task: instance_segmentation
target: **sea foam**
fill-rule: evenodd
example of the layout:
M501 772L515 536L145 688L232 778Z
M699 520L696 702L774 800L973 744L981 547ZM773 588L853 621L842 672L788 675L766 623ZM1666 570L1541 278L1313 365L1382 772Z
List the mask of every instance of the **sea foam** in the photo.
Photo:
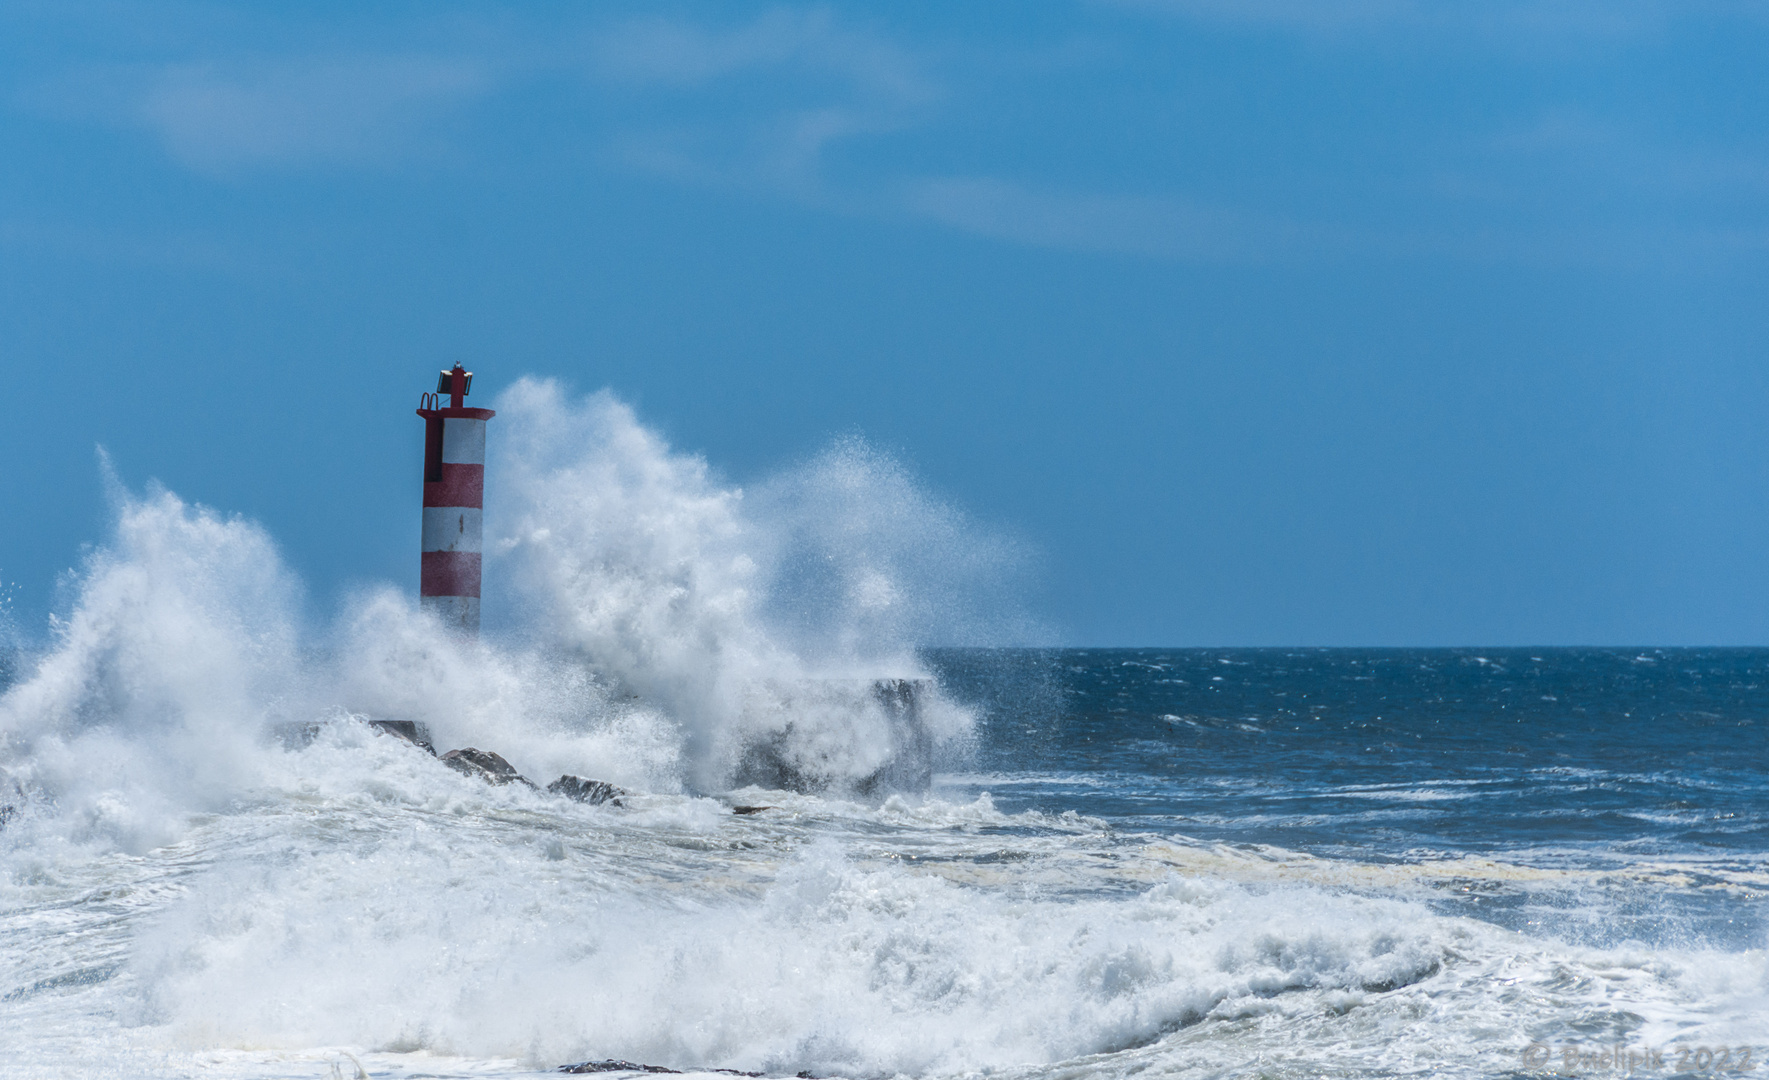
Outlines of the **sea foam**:
M590 1058L838 1076L1010 1076L1426 1073L1478 1077L1515 1069L1528 1042L1602 1031L1641 1040L1754 1038L1769 1010L1769 965L1761 948L1728 952L1695 942L1593 946L1442 911L1445 881L1474 881L1497 896L1522 880L1490 859L1424 869L1123 833L1089 813L1003 812L985 790L995 773L962 773L976 717L936 694L925 715L948 776L929 793L865 792L890 716L868 704L873 679L931 679L917 646L1029 632L1004 597L1020 556L917 487L900 466L853 441L744 490L648 430L612 395L572 398L550 382L523 381L500 398L488 496L487 637L451 636L391 585L360 590L319 620L264 529L158 490L114 494L115 532L69 583L73 599L0 697L0 763L21 795L0 832L0 1074L323 1076L359 1057L377 1075L514 1075ZM368 717L420 720L440 745L492 748L536 779L570 771L627 787L623 805L584 806L518 785L492 787L358 721ZM820 777L819 791L729 790L748 741L764 736ZM1111 794L1104 772L1080 785ZM770 809L736 817L734 800Z

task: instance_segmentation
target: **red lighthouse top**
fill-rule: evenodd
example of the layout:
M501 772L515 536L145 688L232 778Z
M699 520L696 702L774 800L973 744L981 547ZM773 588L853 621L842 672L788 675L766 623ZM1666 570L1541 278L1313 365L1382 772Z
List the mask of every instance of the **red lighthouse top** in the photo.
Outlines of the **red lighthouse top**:
M451 397L451 408L459 409L463 407L463 401L470 389L472 373L464 371L462 364L456 363L452 370L440 373L437 394L449 393Z
M440 372L436 392L423 394L418 414L426 419L451 417L455 418L487 420L495 415L495 410L464 407L464 399L469 392L473 373L465 370L458 362L452 369ZM444 407L440 401L443 394L449 395L449 404Z

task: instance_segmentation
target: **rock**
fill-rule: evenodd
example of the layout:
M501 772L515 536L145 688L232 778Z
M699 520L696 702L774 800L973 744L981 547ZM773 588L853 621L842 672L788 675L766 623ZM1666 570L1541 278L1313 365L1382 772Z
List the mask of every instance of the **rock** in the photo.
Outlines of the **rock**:
M549 792L592 805L607 803L620 806L619 798L629 793L607 782L565 774L546 787Z
M561 1066L557 1071L568 1074L584 1074L618 1072L635 1072L657 1074L682 1074L681 1070L614 1059L588 1061L572 1065ZM721 1068L691 1070L697 1073L711 1073L734 1076L751 1077L761 1077L766 1074Z
M838 717L845 713L851 718L852 732L845 743L840 726L822 720L819 727L800 732L798 719L788 719L778 727L749 736L732 778L733 787L751 786L804 793L822 793L832 789L877 799L893 792L927 791L932 780L934 740L923 715L924 706L935 694L931 680L888 678L871 680L807 680L790 688L778 703L781 714ZM890 747L882 761L860 775L843 757L878 759L868 740L880 731Z
M466 775L475 776L495 785L519 782L533 789L537 786L520 775L509 762L496 753L469 747L450 751L440 756L441 760L450 767Z
M874 796L896 791L917 792L929 790L932 781L934 741L923 716L924 703L933 695L933 685L930 680L907 679L879 679L872 684L873 695L890 719L893 753L886 765L860 781L855 788L861 795Z
M437 756L425 725L409 720L368 720L368 725L379 733L393 736L404 740L426 751L432 756ZM494 754L490 755L502 763L501 758Z
M0 769L0 798L6 801L0 802L0 830L4 828L19 812L19 808L24 806L28 797L24 786L3 769Z
M732 807L732 812L737 815L753 815L768 810L774 809L776 807L764 805L753 806L749 805L737 805Z
M280 721L269 725L269 732L286 750L295 751L303 750L314 743L326 726L339 720L310 720L306 721ZM423 724L407 720L365 719L354 716L379 734L390 735L412 744L435 756L435 750L430 741L428 730Z
M282 721L273 723L269 727L270 734L285 750L294 751L302 750L311 745L318 736L323 726L319 721Z

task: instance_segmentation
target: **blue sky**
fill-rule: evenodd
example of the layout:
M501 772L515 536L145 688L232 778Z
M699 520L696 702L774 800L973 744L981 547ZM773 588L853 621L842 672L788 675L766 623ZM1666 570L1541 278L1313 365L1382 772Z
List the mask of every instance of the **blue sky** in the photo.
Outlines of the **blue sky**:
M56 577L106 532L97 443L131 486L157 478L187 498L263 521L320 603L365 580L416 581L418 423L410 409L436 368L463 360L490 393L522 373L613 391L736 483L752 483L854 432L898 456L939 495L1041 554L1030 604L1077 644L1769 643L1769 365L1769 5L1759 3L1128 0L1015 4L0 4L0 364L9 420L0 433L0 573L27 628L57 604Z

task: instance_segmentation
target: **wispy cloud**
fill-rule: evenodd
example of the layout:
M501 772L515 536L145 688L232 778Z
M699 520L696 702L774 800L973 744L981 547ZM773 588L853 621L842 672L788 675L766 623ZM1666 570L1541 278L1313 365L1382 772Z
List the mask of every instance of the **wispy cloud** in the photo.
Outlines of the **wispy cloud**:
M1417 18L1421 12L1414 0L1102 0L1110 6L1162 15L1323 30L1373 25Z
M611 138L612 155L626 166L682 182L705 186L758 190L812 204L831 206L849 203L852 197L831 187L823 173L829 148L843 140L897 129L902 125L866 112L837 104L771 113L732 125L677 125L658 128L628 128Z
M1172 198L1118 196L1031 189L1003 179L976 177L917 180L911 184L904 204L909 212L971 233L1038 247L1205 262L1260 262L1279 257L1304 245L1316 247L1322 238L1293 225L1223 208Z
M822 174L828 152L841 141L903 129L912 123L917 108L938 98L941 89L921 57L881 35L842 24L828 9L773 9L740 26L714 27L684 21L650 18L623 23L597 35L589 54L591 70L602 79L638 87L697 92L699 108L692 117L627 126L614 138L617 154L629 165L694 182L768 188L805 199L824 200L832 197Z
M1464 46L1471 37L1510 41L1533 50L1550 46L1559 39L1628 38L1654 32L1680 18L1744 17L1761 20L1766 13L1762 5L1745 0L1483 0L1477 3L1444 3L1437 0L1099 0L1110 7L1213 22L1249 25L1344 37L1379 31L1444 32Z
M644 20L615 26L598 37L590 55L600 76L684 102L687 119L627 125L615 135L616 155L625 165L682 182L757 190L831 211L883 217L905 216L1021 246L1214 264L1288 262L1360 254L1387 258L1441 258L1597 265L1662 258L1667 251L1755 247L1755 232L1719 237L1710 230L1657 226L1626 237L1592 218L1539 223L1543 183L1576 189L1609 163L1633 176L1651 177L1680 156L1669 147L1627 146L1627 136L1586 115L1549 114L1538 124L1483 138L1433 164L1428 152L1416 162L1409 196L1415 206L1446 200L1486 224L1476 228L1457 227L1454 213L1432 224L1301 216L1214 201L1179 190L1126 194L1048 183L1035 170L954 170L885 164L872 141L938 121L944 86L935 73L954 62L952 54L907 46L841 22L826 9L795 12L779 9L739 25L713 28L684 21ZM1579 0L1506 0L1457 11L1418 0L1141 0L1142 6L1199 17L1259 21L1326 30L1405 24L1467 29L1477 23L1513 31L1533 26L1585 33L1627 33L1670 11L1655 0L1618 0L1606 6ZM1614 192L1626 178L1603 178L1596 186ZM840 169L858 155L870 168Z
M137 119L157 136L172 157L197 171L226 174L261 167L388 163L414 148L427 122L443 110L486 90L490 82L484 69L473 61L415 56L332 56L266 60L226 65L176 65L159 70L145 80L136 108Z
M721 28L656 17L628 21L595 36L590 58L602 75L636 82L693 85L758 70L776 71L789 66L836 76L854 90L878 100L894 102L926 99L935 89L921 62L906 50L878 35L842 25L829 9L796 10L779 8L765 12L747 24Z
M1724 157L1604 105L1525 96L1498 115L1446 115L1445 128L1377 138L1380 114L1345 130L1389 151L1380 166L1326 153L1287 180L1227 183L1249 140L1219 123L1165 124L1203 101L1170 96L1167 112L1148 106L1156 78L1080 106L1042 94L999 57L1013 49L1001 41L907 36L829 7L778 7L725 17L651 16L611 22L592 12L554 23L424 24L425 35L383 34L404 51L326 52L327 40L306 36L306 51L270 52L277 35L261 30L255 49L173 40L181 56L78 70L39 93L32 107L149 132L174 162L207 176L239 181L272 171L395 167L447 148L464 162L489 134L467 123L468 104L504 95L497 108L538 108L556 143L528 145L538 169L554 167L553 146L573 157L678 183L786 200L824 212L928 222L1013 245L1217 264L1294 260L1346 253L1607 260L1618 244L1644 252L1665 244L1753 246L1766 168L1747 145ZM1417 0L1109 0L1111 8L1160 14L1132 24L1136 34L1211 35L1231 23L1357 35L1373 28L1431 27L1445 43L1471 28L1553 26L1589 33L1631 32L1676 14L1664 0L1493 0L1492 4L1450 5ZM1158 60L1139 57L1121 18L1096 19L1079 67ZM1164 138L1193 161L1222 160L1220 169L1155 170L1146 149ZM1260 114L1254 137L1303 143L1281 113ZM1040 103L1005 119L983 96ZM1294 166L1303 153L1272 145L1264 160ZM1707 12L1732 12L1725 0L1687 0Z
M204 50L202 60L138 61L75 68L25 91L21 103L38 112L147 131L178 164L211 177L235 178L271 170L390 166L444 146L443 135L468 102L545 83L596 86L601 107L582 132L628 166L692 182L770 189L812 201L829 195L820 175L831 147L867 135L903 130L941 91L924 59L881 33L843 22L830 9L778 7L724 25L656 16L598 24L592 15L555 27L429 35L428 52Z
M649 19L623 24L598 37L592 55L599 74L628 84L722 98L711 119L627 129L617 138L618 155L628 165L695 184L755 188L841 212L920 219L1005 242L1053 249L1183 260L1245 262L1274 258L1298 241L1302 230L1274 221L1181 198L1099 194L1026 184L1007 177L970 175L925 176L904 168L888 169L847 184L831 179L826 165L839 144L909 129L926 118L925 106L940 99L941 88L928 57L870 32L843 25L825 8L802 13L777 9L743 25L716 29L680 21ZM746 80L768 86L771 92L747 99L742 92Z

